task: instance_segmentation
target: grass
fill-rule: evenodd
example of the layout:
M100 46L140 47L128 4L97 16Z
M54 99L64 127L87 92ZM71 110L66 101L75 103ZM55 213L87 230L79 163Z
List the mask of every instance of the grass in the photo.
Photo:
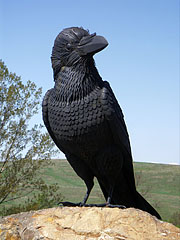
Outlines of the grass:
M178 212L180 209L180 166L166 165L162 164L142 163L135 163L134 166L135 172L142 171L144 180L138 188L141 192L142 187L145 188L148 186L151 186L149 193L146 198L150 203L156 207L162 217L162 219L166 221L170 221L170 219L173 213Z
M163 164L143 163L139 163L135 162L134 165L135 174L139 176L139 179L137 187L138 191L142 193L147 192L144 197L157 209L161 216L164 221L170 221L171 216L180 209L180 166L168 165ZM84 182L78 177L69 164L66 160L53 160L54 165L50 167L43 170L43 176L47 183L57 183L60 185L60 189L65 201L80 202L85 194L86 188ZM88 201L90 203L100 203L104 202L104 199L98 184L95 180L95 185Z

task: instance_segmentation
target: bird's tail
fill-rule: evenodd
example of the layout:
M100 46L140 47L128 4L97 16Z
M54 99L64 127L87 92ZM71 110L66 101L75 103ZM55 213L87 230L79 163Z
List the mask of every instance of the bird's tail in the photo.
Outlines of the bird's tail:
M131 207L137 208L139 209L147 212L154 216L155 216L159 219L161 219L160 215L158 213L136 190L135 187L130 186L127 182L122 179L122 176L116 183L115 187L113 191L111 202L111 204L119 205L123 205L128 208ZM107 201L108 193L106 187L100 182L102 181L98 181L105 198Z
M136 191L135 195L137 207L138 208L151 214L154 216L155 216L159 219L161 219L161 218L157 211L141 196L141 194Z

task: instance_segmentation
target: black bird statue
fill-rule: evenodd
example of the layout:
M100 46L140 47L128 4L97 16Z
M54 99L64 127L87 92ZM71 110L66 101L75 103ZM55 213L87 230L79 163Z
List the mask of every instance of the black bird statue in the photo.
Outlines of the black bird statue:
M94 184L93 179L96 177L106 200L105 204L100 206L121 206L137 208L146 211L160 219L160 215L156 211L136 190L129 137L125 123L122 111L118 103L108 82L103 80L99 74L94 62L93 55L107 47L108 43L104 37L100 36L95 33L91 34L82 28L77 27L65 28L56 38L53 47L51 58L55 84L54 87L46 93L42 103L43 119L45 125L51 137L57 146L65 155L70 164L79 177L83 179L87 187L87 191L82 202L78 203L63 202L62 204L66 206L87 206L86 202L92 189Z

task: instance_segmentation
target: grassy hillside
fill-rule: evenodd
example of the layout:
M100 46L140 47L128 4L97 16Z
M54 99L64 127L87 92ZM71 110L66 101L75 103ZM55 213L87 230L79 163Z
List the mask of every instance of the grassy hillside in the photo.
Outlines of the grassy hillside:
M147 200L155 207L165 221L170 221L173 213L178 212L180 208L180 166L146 163L134 163L134 167L137 181L137 187L138 191L142 193ZM80 202L84 196L86 189L84 182L80 179L72 169L66 160L53 160L55 166L52 166L43 170L43 176L47 183L51 183L55 182L59 184L65 201ZM104 198L98 185L97 181L95 181L95 185L88 201L90 203L99 203L104 202Z

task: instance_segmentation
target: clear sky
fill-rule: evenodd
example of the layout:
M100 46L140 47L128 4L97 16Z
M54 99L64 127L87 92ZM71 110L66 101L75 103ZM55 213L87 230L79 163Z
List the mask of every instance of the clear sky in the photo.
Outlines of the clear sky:
M109 81L124 113L127 126L129 132L134 161L165 163L174 163L179 164L179 47L179 0L92 0L88 1L82 0L33 0L29 1L25 0L0 0L0 56L11 72L14 72L21 77L24 82L28 80L35 82L39 87L43 86L43 93L53 86L52 70L50 59L53 43L56 36L63 28L74 26L80 26L105 37L108 41L109 45L106 49L95 56L96 65L102 78ZM39 114L35 119L36 122L41 122L41 110Z

